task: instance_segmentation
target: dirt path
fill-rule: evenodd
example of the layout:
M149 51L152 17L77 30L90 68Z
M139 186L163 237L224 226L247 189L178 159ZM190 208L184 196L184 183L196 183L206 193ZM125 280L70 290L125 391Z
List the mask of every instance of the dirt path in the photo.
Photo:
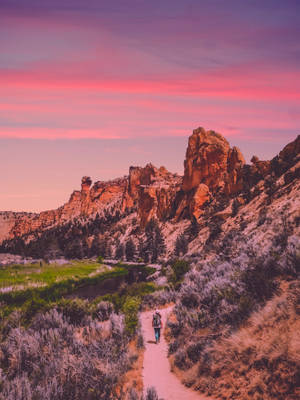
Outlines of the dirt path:
M163 398L165 400L205 400L207 398L183 386L178 379L170 370L169 361L167 357L167 344L164 338L164 335L161 335L161 340L159 344L155 344L152 323L152 319L153 311L149 311L141 314L141 322L145 345L145 349L143 369L143 379L145 391L149 386L154 386L158 393L159 398ZM165 326L168 313L171 311L172 307L160 310L164 327Z

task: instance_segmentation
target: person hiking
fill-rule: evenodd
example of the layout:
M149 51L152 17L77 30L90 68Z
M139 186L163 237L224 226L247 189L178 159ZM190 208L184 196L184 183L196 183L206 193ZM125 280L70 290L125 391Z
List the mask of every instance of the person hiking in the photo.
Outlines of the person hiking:
M162 327L162 324L161 315L158 310L155 310L155 313L153 314L152 325L154 329L155 336L155 340L157 344L160 340L160 331Z

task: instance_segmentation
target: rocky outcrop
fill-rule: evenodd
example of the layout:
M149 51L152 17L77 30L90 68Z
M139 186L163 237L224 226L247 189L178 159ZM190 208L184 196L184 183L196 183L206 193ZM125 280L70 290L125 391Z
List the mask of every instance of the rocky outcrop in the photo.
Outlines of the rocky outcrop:
M182 189L185 193L196 188L201 184L206 184L212 193L221 189L225 190L230 194L240 190L241 186L239 181L241 174L240 172L245 161L240 151L236 146L232 150L229 144L225 138L219 134L213 131L207 131L201 127L194 130L192 135L190 136L186 153L186 158L184 164L184 173Z
M253 156L251 159L252 164L251 168L252 174L257 174L262 178L268 175L271 171L271 162L269 161L261 161L257 156Z
M277 176L279 176L286 172L286 171L298 162L300 161L300 135L298 135L298 137L292 142L285 146L283 150L275 157L271 160L271 162L272 172Z
M59 208L55 210L44 211L38 214L23 214L19 216L15 216L15 212L11 218L9 213L4 213L2 219L0 215L1 228L0 233L0 243L5 239L11 239L17 236L27 235L36 231L46 229L56 225L62 224L76 218L87 218L105 211L112 212L117 210L121 213L129 209L136 208L142 225L143 226L153 217L164 220L170 217L175 196L180 187L183 178L169 172L163 167L158 169L151 164L147 164L144 168L138 167L130 167L129 174L130 176L106 182L97 181L92 185L91 177L83 176L81 183L81 190L75 190L71 195L69 201Z
M88 193L91 186L92 182L91 178L87 176L85 176L82 178L81 185L81 189L82 193Z
M4 240L8 238L9 238L9 232L13 229L17 222L18 221L30 221L30 224L38 214L33 213L19 212L5 211L1 211L0 214L0 243Z
M229 196L241 190L243 186L242 176L242 172L245 161L243 155L237 147L230 148L228 141L221 135L213 131L206 131L203 127L194 130L189 139L184 166L184 174L181 195L182 199L179 204L176 214L176 218L178 219L185 215L187 208L189 216L193 216L199 218L203 211L203 206L211 196L222 191L224 195Z
M201 183L196 189L191 198L189 202L189 216L193 216L197 219L202 215L203 211L203 207L206 202L210 200L211 196L209 189L207 185Z
M182 182L182 178L175 174L168 172L165 167L161 167L158 169L151 164L147 164L144 168L138 167L130 167L128 182L128 191L125 195L125 202L128 204L132 204L137 207L138 214L140 218L141 224L143 226L153 217L157 218L160 220L165 220L170 217L174 200ZM123 204L123 210L125 207Z
M77 190L72 193L68 202L61 207L55 210L44 211L38 214L28 213L1 213L0 218L0 242L6 239L11 239L17 236L27 235L36 231L46 229L56 225L62 224L79 217L85 218L93 215L100 214L106 210L110 210L115 207L121 209L122 199L127 186L127 179L123 178L105 182L95 182L92 187L92 180L86 176L81 180L81 191Z
M92 184L91 177L83 176L81 183L81 190L76 190L72 193L68 202L56 210L45 211L38 214L4 212L0 213L0 243L5 239L13 238L49 228L79 218L92 218L98 214L117 212L125 215L130 210L136 211L140 222L143 227L152 218L156 218L161 221L172 220L178 221L184 218L201 218L207 203L214 198L228 198L238 196L239 192L248 190L260 180L271 174L278 176L286 172L284 179L286 184L299 177L300 147L300 136L293 142L289 144L272 161L261 161L254 155L251 161L252 165L246 165L243 156L237 147L231 148L227 140L219 134L213 131L207 131L203 128L197 128L189 138L184 165L184 177L171 173L164 167L156 168L153 164L148 164L144 167L130 167L128 176L106 182L99 181Z

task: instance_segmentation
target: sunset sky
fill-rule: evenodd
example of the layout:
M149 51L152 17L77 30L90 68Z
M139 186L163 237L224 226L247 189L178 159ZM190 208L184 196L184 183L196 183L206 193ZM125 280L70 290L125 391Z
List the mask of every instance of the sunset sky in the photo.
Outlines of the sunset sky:
M248 161L254 153L262 159L271 158L300 132L300 0L292 0L50 0L0 0L0 210L37 211L57 207L67 201L71 191L79 188L82 175L89 175L94 180L105 180L127 174L129 165L143 165L150 161L158 166L164 165L172 171L182 173L184 156L188 137L194 128L200 126L220 132L234 145L239 146Z

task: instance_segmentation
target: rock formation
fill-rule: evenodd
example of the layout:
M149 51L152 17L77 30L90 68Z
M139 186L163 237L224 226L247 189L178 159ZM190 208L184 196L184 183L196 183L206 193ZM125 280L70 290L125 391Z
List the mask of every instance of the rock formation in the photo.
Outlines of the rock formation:
M208 186L209 190L213 193L220 189L224 189L230 194L235 192L241 188L239 185L240 171L245 162L243 157L239 149L235 147L231 149L229 144L226 139L219 134L213 131L206 131L201 127L194 130L192 136L190 136L186 153L186 158L184 164L184 175L182 188L184 192L188 192L193 189L197 188L199 184L204 184Z
M138 167L129 167L128 189L124 196L123 210L124 209L131 205L137 207L138 213L142 226L144 226L152 217L156 217L161 220L166 220L171 214L172 206L175 196L179 189L183 179L176 174L169 173L164 166L158 169L151 164L147 164L144 168Z
M83 176L81 183L81 190L77 190L72 193L68 202L56 210L45 211L38 214L4 212L0 213L0 243L5 239L26 235L68 222L77 218L86 219L108 212L114 212L118 211L121 215L135 210L142 228L152 218L156 218L161 221L178 221L184 218L201 218L207 203L214 198L230 198L238 196L243 190L247 190L269 174L279 176L287 171L285 178L287 183L299 176L300 150L300 136L293 142L289 144L271 161L261 161L254 155L251 161L253 165L246 165L243 156L237 147L232 148L224 137L213 131L207 131L203 128L197 128L189 138L184 165L184 177L169 172L163 167L157 168L150 163L143 167L130 167L128 176L106 182L99 181L92 184L91 177Z
M243 156L237 147L230 148L229 144L225 138L219 134L213 131L207 131L201 127L194 130L189 139L184 166L184 174L182 188L183 194L181 194L182 199L179 204L176 214L177 219L186 214L185 210L189 210L188 214L197 218L202 214L203 206L210 197L216 193L223 192L224 195L229 196L236 193L242 189L242 172L245 161Z

